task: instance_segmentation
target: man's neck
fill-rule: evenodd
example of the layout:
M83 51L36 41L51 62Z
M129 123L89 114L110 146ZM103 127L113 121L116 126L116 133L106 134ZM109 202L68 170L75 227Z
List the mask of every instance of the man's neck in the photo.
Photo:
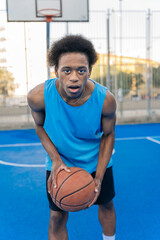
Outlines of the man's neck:
M95 84L92 81L88 80L87 83L84 88L81 94L76 98L71 98L67 96L66 95L63 91L60 90L59 84L57 81L57 86L56 86L59 93L63 100L68 104L72 106L80 106L84 104L90 97L91 96L93 91L94 91Z

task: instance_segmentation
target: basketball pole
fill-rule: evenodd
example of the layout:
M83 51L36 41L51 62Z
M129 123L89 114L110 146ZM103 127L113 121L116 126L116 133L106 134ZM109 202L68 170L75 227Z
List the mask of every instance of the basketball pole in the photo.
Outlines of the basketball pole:
M28 65L27 50L27 46L26 31L26 24L24 21L24 37L25 51L25 58L26 72L26 84L27 96L28 94ZM30 113L28 105L27 108L27 118L29 124L29 119Z
M47 34L47 55L49 50L50 44L50 22L46 22ZM50 69L48 65L48 62L47 64L47 69L48 75L48 79L50 79Z

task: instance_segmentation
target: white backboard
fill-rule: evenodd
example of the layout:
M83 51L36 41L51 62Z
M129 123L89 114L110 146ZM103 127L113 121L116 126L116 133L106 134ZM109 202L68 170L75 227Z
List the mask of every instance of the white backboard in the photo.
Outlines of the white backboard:
M37 1L35 0L6 0L7 2L7 17L9 22L36 22L40 21L41 22L45 22L47 18L43 17L39 17L37 11ZM62 13L61 17L53 17L53 21L60 22L85 22L89 21L89 0L61 0L61 7ZM52 0L47 0L43 1L43 5L45 8L49 8L47 6L52 7ZM44 3L46 1L46 7Z

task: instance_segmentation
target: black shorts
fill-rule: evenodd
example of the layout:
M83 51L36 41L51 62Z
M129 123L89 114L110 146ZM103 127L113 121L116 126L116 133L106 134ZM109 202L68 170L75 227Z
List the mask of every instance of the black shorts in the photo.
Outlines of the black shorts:
M107 168L105 173L104 176L101 187L101 191L99 196L97 200L94 204L96 204L101 205L106 203L110 201L114 198L115 194L114 185L113 174L112 167L108 167L110 168ZM48 192L48 189L47 182L50 175L51 171L46 171L46 187L47 195L49 203L49 208L53 211L63 211L54 204L50 195ZM93 178L95 177L95 173L97 172L94 172L91 174Z

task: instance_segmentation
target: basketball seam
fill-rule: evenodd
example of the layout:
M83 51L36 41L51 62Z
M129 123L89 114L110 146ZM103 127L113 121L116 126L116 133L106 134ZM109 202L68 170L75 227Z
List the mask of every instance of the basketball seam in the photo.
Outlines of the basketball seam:
M64 184L69 177L76 173L80 171L84 171L85 170L82 169L78 170L74 172L70 175L62 182L57 191L55 197L55 203L56 205L57 197L58 193L63 184Z
M57 200L57 202L58 202L60 206L59 207L63 210L64 210L62 206L63 205L64 206L73 207L73 208L85 205L86 204L91 202L91 200L88 201L84 203L77 205L71 205L63 203L59 203L61 202Z
M61 199L59 202L60 207L63 209L61 205L62 204L64 203L62 203L61 203L63 199L81 190L85 188L91 184L94 180L94 178L91 182L79 189L67 195L62 198ZM64 205L65 205L66 204L64 204ZM83 205L83 204L82 203L82 205ZM79 206L79 205L78 204L78 206Z

